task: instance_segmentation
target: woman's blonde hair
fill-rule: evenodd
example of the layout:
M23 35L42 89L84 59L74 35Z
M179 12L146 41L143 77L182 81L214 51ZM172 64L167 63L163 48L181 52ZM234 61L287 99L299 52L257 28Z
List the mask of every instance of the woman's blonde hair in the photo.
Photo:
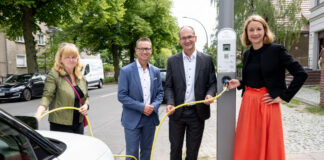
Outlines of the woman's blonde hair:
M257 15L253 15L249 17L248 17L246 21L245 22L242 35L241 36L241 41L243 46L248 46L252 44L248 38L248 33L247 35L248 30L247 29L249 24L253 21L260 22L263 26L265 32L263 42L265 44L269 44L273 42L275 37L273 33L271 31L267 23L261 16Z
M74 44L70 43L62 43L59 48L56 54L54 67L52 68L56 71L60 73L59 74L60 76L64 76L67 74L64 68L62 61L63 58L70 56L76 56L77 60L77 63L74 69L74 73L77 78L80 79L82 78L82 74L81 71L83 67L83 66L80 62L80 58L78 49Z

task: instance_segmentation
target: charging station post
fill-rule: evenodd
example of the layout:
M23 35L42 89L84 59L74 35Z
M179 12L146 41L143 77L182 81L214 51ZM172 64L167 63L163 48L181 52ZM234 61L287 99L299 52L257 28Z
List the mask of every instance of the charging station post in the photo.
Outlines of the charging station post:
M234 89L223 94L217 101L217 159L224 160L233 160L233 150L235 133L236 115L236 90ZM218 33L217 38L218 42L217 47L217 91L219 94L224 86L227 81L236 77L236 35L235 31L231 28L222 28Z

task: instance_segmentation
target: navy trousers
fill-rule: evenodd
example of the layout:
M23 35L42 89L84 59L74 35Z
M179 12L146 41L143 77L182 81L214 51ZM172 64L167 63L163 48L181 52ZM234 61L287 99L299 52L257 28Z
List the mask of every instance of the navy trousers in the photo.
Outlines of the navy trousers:
M132 129L124 128L126 145L126 154L129 155L135 156L138 160L148 160L151 158L150 157L155 130L155 126L153 122L153 118L148 116L142 115L141 119L138 125L135 129ZM132 160L132 158L126 158L126 160ZM140 159L138 158L139 156L139 149L140 151Z

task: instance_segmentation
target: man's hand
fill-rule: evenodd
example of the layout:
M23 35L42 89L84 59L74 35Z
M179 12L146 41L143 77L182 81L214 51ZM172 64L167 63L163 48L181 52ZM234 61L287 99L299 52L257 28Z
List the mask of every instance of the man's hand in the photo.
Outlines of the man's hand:
M168 116L172 115L175 112L175 109L174 109L175 107L173 105L169 105L166 107L166 111L168 113ZM169 112L169 113L168 112Z
M206 95L205 100L209 99L211 100L203 102L205 103L203 104L209 105L215 101L213 100L211 98L212 98L214 97L210 95Z
M143 114L147 116L151 115L154 110L154 106L150 105L146 104L148 105L145 105L144 109Z

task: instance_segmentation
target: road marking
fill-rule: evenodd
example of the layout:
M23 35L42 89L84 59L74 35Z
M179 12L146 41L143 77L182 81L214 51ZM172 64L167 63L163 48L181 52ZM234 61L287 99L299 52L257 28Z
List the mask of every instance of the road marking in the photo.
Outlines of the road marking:
M112 95L117 95L117 92L114 92L100 96L101 98L105 97L114 96Z

